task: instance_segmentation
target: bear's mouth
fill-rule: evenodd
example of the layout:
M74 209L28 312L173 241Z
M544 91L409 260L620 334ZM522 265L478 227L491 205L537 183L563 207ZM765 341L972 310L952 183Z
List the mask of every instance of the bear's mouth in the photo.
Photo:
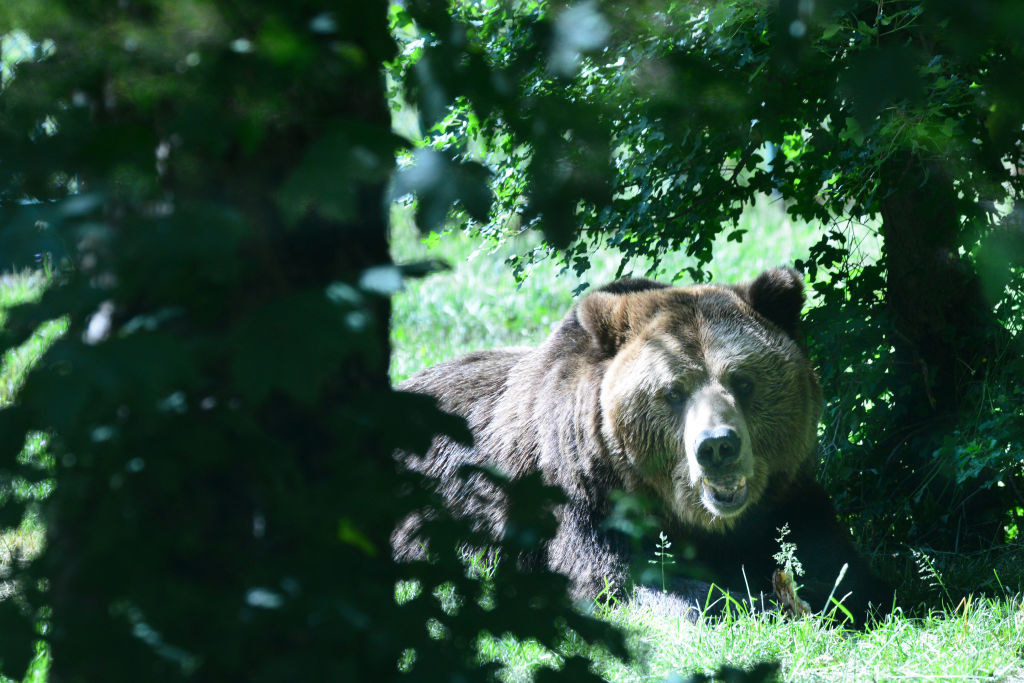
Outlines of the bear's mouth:
M746 503L748 496L747 478L743 476L718 479L713 482L706 476L701 478L702 490L702 498L704 503L713 513L726 516L738 513Z

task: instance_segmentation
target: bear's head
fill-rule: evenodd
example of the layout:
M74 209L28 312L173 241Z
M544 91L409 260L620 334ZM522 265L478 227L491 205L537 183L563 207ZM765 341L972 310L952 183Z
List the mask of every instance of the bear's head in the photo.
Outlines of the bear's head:
M769 487L786 487L814 453L822 400L819 383L797 339L799 317L804 297L803 282L796 270L772 268L748 284L732 286L701 285L671 289L646 280L620 281L587 296L578 304L577 317L589 340L588 355L603 371L600 389L601 434L623 479L655 495L681 522L711 530L727 530L742 513L767 495Z

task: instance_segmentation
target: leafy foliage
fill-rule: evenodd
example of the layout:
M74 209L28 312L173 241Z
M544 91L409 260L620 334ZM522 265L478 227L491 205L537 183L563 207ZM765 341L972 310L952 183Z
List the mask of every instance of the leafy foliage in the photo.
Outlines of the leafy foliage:
M386 186L407 143L392 132L381 68L396 57L385 3L232 3L200 0L189 2L68 3L28 1L0 9L5 52L0 128L0 250L13 266L54 263L53 282L40 298L9 309L3 328L3 347L19 346L43 322L67 316L67 329L29 374L14 403L0 410L0 477L54 483L40 507L47 543L37 559L12 565L15 596L0 602L0 667L20 677L42 637L51 646L53 679L68 680L358 680L418 676L486 678L492 667L477 665L479 633L532 638L552 648L570 632L622 655L621 641L612 628L572 610L560 575L518 572L511 558L487 580L465 568L464 542L490 543L497 556L512 558L544 541L559 494L535 478L510 483L516 534L494 541L475 537L468 523L447 517L423 480L396 467L393 451L423 452L437 431L468 440L465 423L439 412L429 399L393 392L387 379L389 298L406 275L431 271L430 263L396 268L387 254ZM436 217L454 200L481 218L489 205L480 168L441 165L398 177ZM389 537L404 515L430 508L431 561L395 564ZM20 458L27 434L49 433L46 458ZM0 525L17 525L26 501L4 497ZM398 604L395 582L412 579L420 593ZM467 81L480 92L492 88L488 65ZM464 51L437 45L435 58L461 62ZM563 670L585 680L586 662L571 659ZM424 84L424 97L448 97L443 84ZM443 23L444 8L424 9Z

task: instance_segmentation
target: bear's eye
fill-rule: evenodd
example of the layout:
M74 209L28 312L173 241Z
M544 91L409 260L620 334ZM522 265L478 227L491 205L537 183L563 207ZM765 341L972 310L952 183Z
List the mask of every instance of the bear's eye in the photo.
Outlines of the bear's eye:
M678 387L673 387L666 390L664 396L666 401L672 404L677 405L682 403L685 401L686 395L682 389Z
M752 379L745 375L736 375L731 378L731 387L734 393L737 397L742 399L747 398L753 393L754 384Z

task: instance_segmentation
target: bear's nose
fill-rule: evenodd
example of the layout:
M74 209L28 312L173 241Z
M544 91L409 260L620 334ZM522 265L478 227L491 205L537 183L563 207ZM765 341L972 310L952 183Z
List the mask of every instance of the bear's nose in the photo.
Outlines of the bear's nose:
M701 431L698 436L697 461L702 467L714 467L718 468L732 464L739 456L741 442L738 433L730 427L718 427Z

